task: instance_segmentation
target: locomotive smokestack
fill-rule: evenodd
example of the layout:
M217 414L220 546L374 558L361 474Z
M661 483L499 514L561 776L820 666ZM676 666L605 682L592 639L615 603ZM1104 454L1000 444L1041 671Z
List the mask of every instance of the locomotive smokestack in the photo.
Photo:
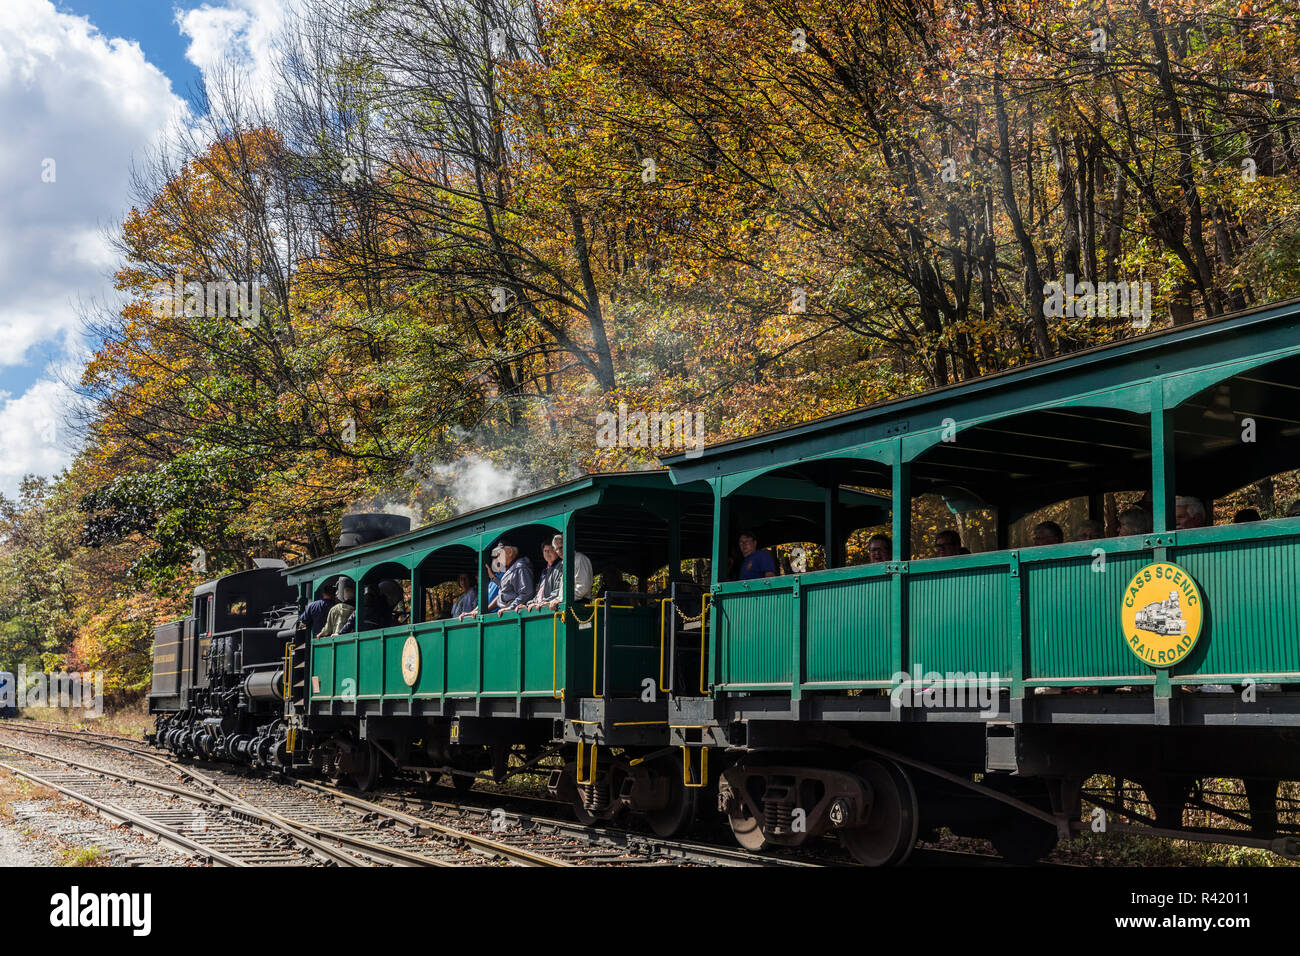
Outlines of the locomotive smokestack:
M410 517L384 513L345 514L341 520L341 532L335 547L337 552L385 538L404 533L410 530Z

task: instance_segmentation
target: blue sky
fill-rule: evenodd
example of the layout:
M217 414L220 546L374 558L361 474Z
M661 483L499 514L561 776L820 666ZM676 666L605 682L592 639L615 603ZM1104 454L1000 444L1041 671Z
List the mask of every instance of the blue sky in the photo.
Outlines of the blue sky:
M190 101L201 80L201 70L185 56L189 42L181 32L176 16L177 12L198 8L199 3L179 3L172 0L59 0L54 4L59 12L85 17L106 37L133 40L139 44L147 61L162 71L168 78L175 93ZM0 365L0 394L21 395L32 386L52 362L57 362L63 350L58 343L51 342L33 349L21 365Z
M273 42L287 11L303 0L2 0L0 22L0 128L6 132L0 155L0 438L7 452L0 456L0 494L12 495L24 473L51 475L67 465L77 449L77 435L68 426L67 412L74 395L65 383L75 379L88 354L82 319L86 308L117 302L110 278L118 265L110 240L130 206L130 169L153 148L172 141L195 117L195 95L206 71L234 62L252 91L266 91L274 77Z
M200 3L177 2L173 0L59 0L55 6L61 11L87 17L105 36L134 40L141 46L147 60L168 76L176 94L188 97L192 89L197 87L201 79L200 69L185 56L189 43L177 24L176 13L198 8Z

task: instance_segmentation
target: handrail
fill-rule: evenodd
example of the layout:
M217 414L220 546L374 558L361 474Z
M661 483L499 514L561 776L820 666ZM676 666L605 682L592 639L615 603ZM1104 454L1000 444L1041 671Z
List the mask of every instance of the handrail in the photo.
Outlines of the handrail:
M292 685L292 655L294 644L293 640L285 643L283 690L283 711L286 715L290 712L292 705L291 689Z
M553 699L564 699L564 690L561 688L557 688L558 646L558 625L559 619L564 618L567 612L564 608L554 612L552 616L553 620L553 680L552 695Z
M682 744L683 768L683 783L684 787L693 789L704 788L708 781L708 746L701 746L700 783L691 783L691 761L688 747Z
M603 598L596 598L591 604L593 612L590 622L593 626L593 660L592 683L592 697L602 696L596 692L596 685L599 655L599 609L604 600Z
M659 601L660 609L660 645L659 668L659 690L665 693L671 693L671 673L669 684L665 686L664 675L664 662L666 639L665 630L667 605L674 602L674 598L664 598Z
M596 779L598 755L598 742L592 741L591 745L591 760L589 770L589 779L583 779L584 757L584 742L580 739L578 743L577 761L575 775L577 784L582 786L593 785Z
M707 696L707 690L705 685L707 628L708 622L708 613L712 592L707 592L703 595L701 617L700 672L700 694Z

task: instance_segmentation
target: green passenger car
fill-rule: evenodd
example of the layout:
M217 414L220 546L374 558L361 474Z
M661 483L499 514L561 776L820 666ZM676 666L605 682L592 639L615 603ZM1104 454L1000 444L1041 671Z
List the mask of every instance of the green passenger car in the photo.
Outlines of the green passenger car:
M1160 822L1177 824L1193 777L1227 774L1255 782L1255 828L1268 831L1276 780L1300 777L1294 730L1300 723L1300 520L1279 500L1259 514L1214 514L1214 502L1248 495L1300 467L1300 307L1292 302L1131 339L771 433L711 445L700 457L666 459L675 482L711 487L715 510L714 568L719 570L740 526L771 542L784 505L778 494L756 510L751 497L776 482L827 501L826 518L813 536L835 560L807 574L712 582L707 693L671 702L674 745L739 754L723 773L721 801L744 845L794 844L833 827L864 861L893 862L911 846L906 822L889 838L863 847L861 779L890 797L897 820L928 815L962 827L960 796L1002 788L1030 815L1026 826L990 834L1006 849L1048 847L1061 820L1078 809L1080 780L1103 771L1143 783ZM864 488L890 496L892 553L877 564L845 561L849 526L837 520L837 496ZM937 518L969 546L954 554L912 525ZM782 822L796 808L817 819L798 833ZM1046 526L1050 514L1077 516L1081 532ZM1141 514L1118 527L1107 500Z
M833 832L862 864L897 864L934 828L987 838L1009 859L1035 859L1080 825L1085 780L1102 773L1142 788L1159 833L1185 835L1183 812L1198 777L1243 779L1252 832L1213 835L1300 856L1277 816L1278 781L1300 779L1300 509L1277 495L1300 493L1300 306L1293 302L1155 333L762 435L717 443L651 472L591 476L289 569L303 606L332 578L355 584L361 630L314 638L290 648L294 692L285 712L303 736L286 747L295 761L372 784L385 768L448 775L459 785L548 762L550 786L587 822L638 811L662 834L678 833L717 808L746 848L793 847ZM495 613L486 606L492 547L507 540L536 565L553 534L563 534L564 598L556 607ZM450 618L446 589L465 572L477 583L478 613ZM579 553L594 569L594 593L572 600ZM387 594L392 616L369 614Z

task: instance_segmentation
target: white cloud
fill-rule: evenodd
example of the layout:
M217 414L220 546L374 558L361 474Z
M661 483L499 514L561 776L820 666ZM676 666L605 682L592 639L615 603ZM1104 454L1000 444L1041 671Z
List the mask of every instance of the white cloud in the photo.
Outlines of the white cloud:
M287 18L305 5L305 0L228 0L223 5L206 3L195 9L176 12L176 21L181 33L191 40L185 57L201 70L206 79L211 79L224 67L237 67L240 79L256 100L267 104L278 79L278 61L277 38Z
M0 150L0 443L0 493L12 495L25 473L51 475L70 463L76 437L66 433L64 417L73 398L60 369L84 363L80 305L120 302L110 278L118 262L108 239L128 209L132 161L141 161L152 148L169 141L194 118L163 72L148 61L137 43L102 35L88 18L59 12L50 0L4 0L0 26L0 127L4 132L4 148ZM253 93L269 92L275 81L274 41L288 10L300 5L299 0L227 0L175 15L177 27L190 43L187 55L210 79L221 64L235 65ZM53 362L29 388L5 390L6 369L27 367Z
M66 432L64 418L73 394L61 382L61 368L85 360L79 341L81 304L115 300L111 279L116 260L106 234L126 211L131 163L188 114L183 101L172 92L168 77L146 60L138 44L102 35L87 18L58 12L49 0L5 0L0 25L0 129L4 129L4 147L0 152L0 384L8 368L54 363L18 396L0 386L0 492L13 495L24 473L51 475L69 463L76 439Z
M110 298L113 257L104 232L123 216L132 158L139 157L186 108L163 73L146 60L138 44L104 36L85 18L58 12L49 0L6 0L0 23L0 129L4 129L5 147L0 153L0 369L29 361L35 345L65 342L80 328L76 302Z
M14 398L0 391L0 440L6 452L0 456L0 493L12 498L16 495L21 480L26 474L52 475L69 464L75 443L66 422L67 414L76 398L66 385L54 379L40 379L22 395Z

